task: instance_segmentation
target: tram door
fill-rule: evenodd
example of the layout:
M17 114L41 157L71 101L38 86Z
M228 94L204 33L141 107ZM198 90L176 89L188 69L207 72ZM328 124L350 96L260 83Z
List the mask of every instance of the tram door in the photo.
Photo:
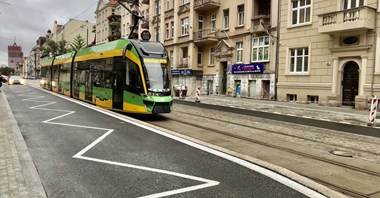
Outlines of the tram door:
M112 102L114 110L115 109L123 109L123 94L126 82L125 83L126 76L125 78L126 72L126 67L124 66L122 66L121 60L114 59L114 81L112 85L113 89L113 102Z
M85 100L92 102L93 85L94 77L93 73L87 70L85 74Z
M73 85L73 95L74 97L79 98L79 83L80 71L82 71L77 69L79 68L75 67L74 66L74 70L73 75L74 73L73 82L74 80Z

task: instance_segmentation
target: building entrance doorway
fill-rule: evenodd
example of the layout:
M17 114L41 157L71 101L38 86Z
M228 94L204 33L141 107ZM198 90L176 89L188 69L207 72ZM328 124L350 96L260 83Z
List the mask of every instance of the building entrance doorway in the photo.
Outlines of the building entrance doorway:
M221 71L223 71L221 81L221 94L224 94L222 95L226 94L227 88L227 62L225 61L223 62L221 62Z
M262 99L269 99L270 95L270 80L263 80L262 83Z
M342 83L343 89L342 104L348 106L354 106L355 104L355 98L358 94L359 74L359 67L356 62L352 61L348 62L344 68L343 79Z

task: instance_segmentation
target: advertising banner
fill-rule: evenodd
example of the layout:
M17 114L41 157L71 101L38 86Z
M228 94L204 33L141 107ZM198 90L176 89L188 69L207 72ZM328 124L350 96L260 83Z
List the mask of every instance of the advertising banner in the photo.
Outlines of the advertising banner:
M263 63L251 63L249 64L236 64L232 65L232 74L262 74L263 72L263 67L264 69Z

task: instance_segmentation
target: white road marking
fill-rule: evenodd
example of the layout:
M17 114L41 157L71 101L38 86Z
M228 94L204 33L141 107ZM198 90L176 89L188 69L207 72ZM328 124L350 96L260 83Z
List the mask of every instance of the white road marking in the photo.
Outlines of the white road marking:
M132 121L124 118L119 115L114 114L104 109L101 109L93 105L86 103L61 95L42 89L38 87L32 86L38 89L61 98L75 103L84 106L88 108L110 116L128 123L148 130L161 135L204 151L228 160L262 174L287 186L305 195L310 197L321 198L327 197L309 188L271 170L266 169L262 167L241 159L202 145L198 144L182 138L172 135L151 127L138 123ZM175 191L166 191L168 192L164 192L152 195L144 196L148 198L168 196L163 194L168 193L173 193ZM214 186L220 183L216 181L208 180L210 186L207 186L207 183L202 185L209 187ZM125 164L117 162L112 162L120 166L128 164ZM181 193L190 191L181 191L188 188L174 190L179 191ZM82 159L85 157L80 155L76 154L77 157ZM105 163L105 160L97 159L100 162ZM88 146L86 151L93 147ZM86 157L87 161L91 159ZM199 188L193 190L203 189L199 187ZM80 154L83 150L79 152ZM96 144L92 145L95 146ZM168 194L173 195L175 194Z
M169 196L178 194L202 189L214 186L219 185L220 182L206 179L189 175L178 173L165 170L135 165L100 159L83 156L86 152L95 146L99 143L114 131L113 129L109 129L89 126L69 124L67 123L53 122L53 121L75 113L75 111L72 111L57 109L41 108L50 105L54 104L57 102L45 101L36 101L36 99L40 99L44 97L38 97L23 99L23 101L44 102L47 104L38 105L29 108L47 111L51 111L66 112L65 114L43 121L41 123L72 127L85 128L90 129L103 130L107 131L107 132L73 156L73 158L96 162L125 167L158 173L174 176L197 181L202 182L202 184L163 192L153 194L142 197L147 198L152 198ZM76 103L86 107L94 107L92 104L91 106L78 103ZM55 95L65 99L65 97L61 97L60 95ZM104 112L91 108L92 109L104 113ZM132 124L129 120L127 122ZM111 113L106 115L112 115Z

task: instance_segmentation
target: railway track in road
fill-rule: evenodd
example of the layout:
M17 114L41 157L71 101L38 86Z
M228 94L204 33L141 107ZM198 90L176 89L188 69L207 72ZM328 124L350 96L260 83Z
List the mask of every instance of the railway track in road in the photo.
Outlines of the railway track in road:
M244 142L248 145L262 146L264 153L268 148L274 153L280 152L294 159L302 158L302 160L309 162L309 165L319 164L319 167L326 167L326 169L341 170L347 174L351 174L355 177L359 175L371 182L380 182L380 169L370 169L353 164L347 163L337 160L330 159L323 155L319 155L315 153L301 150L297 147L292 148L275 142L255 138L243 133L236 133L236 128L247 130L259 130L264 133L285 136L288 138L300 139L304 141L314 141L319 144L324 144L323 140L317 140L290 134L286 134L281 131L273 129L266 129L262 127L226 119L209 116L209 113L204 113L194 112L183 109L176 110L170 115L166 116L161 120L147 121L151 124L193 137L212 144L218 144L209 140L214 139L229 141ZM289 166L286 162L282 166L281 162L275 161L272 162L264 157L264 160L290 170L321 184L351 197L371 197L380 196L380 189L373 189L377 187L370 189L360 190L360 187L354 189L351 185L346 185L344 181L331 179L331 177L317 176L314 174L309 174L303 170L308 168L306 167ZM214 138L200 138L196 135L192 135L191 132L186 132L187 130L194 131L194 129L200 130L202 134L209 133ZM355 149L359 152L365 152L371 155L379 155L376 152L363 149ZM345 147L341 145L332 145L332 147L338 147L348 149L353 149L349 146ZM224 123L225 127L219 128L217 123ZM262 157L263 153L251 157L258 158ZM181 129L175 127L181 124ZM275 125L282 125L278 121ZM203 122L197 122L197 120L203 120ZM226 148L232 151L233 148ZM337 175L338 178L343 176ZM217 124L209 124L213 122ZM223 147L223 143L219 146ZM313 169L313 165L309 168ZM302 169L299 172L298 168ZM269 152L267 155L271 155Z

